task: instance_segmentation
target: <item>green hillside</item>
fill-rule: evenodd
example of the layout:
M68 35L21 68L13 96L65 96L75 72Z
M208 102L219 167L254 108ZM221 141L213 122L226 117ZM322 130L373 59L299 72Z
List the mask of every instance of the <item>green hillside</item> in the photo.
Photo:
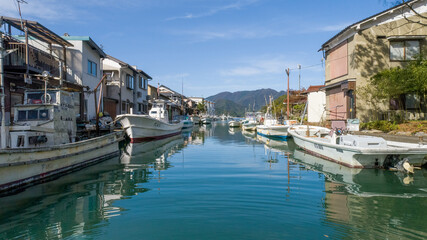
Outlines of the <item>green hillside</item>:
M215 101L215 111L217 116L219 116L223 114L233 116L239 117L243 117L245 112L245 108L241 105L234 102L230 100L224 99L217 99L219 100Z

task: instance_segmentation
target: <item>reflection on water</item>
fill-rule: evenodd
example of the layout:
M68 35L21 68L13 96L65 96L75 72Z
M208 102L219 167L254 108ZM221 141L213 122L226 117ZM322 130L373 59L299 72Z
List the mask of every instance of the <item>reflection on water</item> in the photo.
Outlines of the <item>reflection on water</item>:
M157 141L126 145L121 156L43 184L36 185L16 194L0 198L0 239L146 239L327 239L425 239L427 230L425 218L427 209L427 170L417 171L411 176L397 172L368 169L350 169L307 154L295 148L292 140L284 142L270 139L248 132L238 130L231 132L225 122L217 122L211 125L197 126L179 136Z

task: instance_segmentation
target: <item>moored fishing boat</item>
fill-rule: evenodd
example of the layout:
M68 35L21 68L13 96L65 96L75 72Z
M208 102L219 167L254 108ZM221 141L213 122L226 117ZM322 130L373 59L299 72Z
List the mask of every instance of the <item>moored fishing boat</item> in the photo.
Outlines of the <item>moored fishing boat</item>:
M135 143L147 141L163 139L180 134L182 129L183 122L171 123L169 121L168 111L166 109L167 102L163 100L156 100L153 104L153 106L148 115L126 114L121 115L117 116L116 121L120 121L126 133L129 137L131 143Z
M297 125L289 128L288 132L293 138L296 145L312 154L348 167L357 168L383 168L394 167L400 162L404 160L408 161L411 165L419 166L423 165L426 161L424 157L427 155L427 145L387 141L379 137L365 136L346 134L341 134L341 130L331 130L323 127L303 125Z
M286 140L288 136L288 128L292 125L297 124L297 120L285 120L284 119L283 124L280 124L278 120L273 115L271 107L272 103L271 102L271 97L270 100L270 104L268 107L261 125L258 125L256 129L258 134L265 137L283 140Z
M199 125L201 122L201 118L199 116L195 115L191 116L191 121L192 121L194 125Z
M174 119L175 122L182 122L183 126L182 127L183 131L184 129L188 129L193 127L193 122L189 116L185 115L178 115L180 116L175 116Z
M242 126L242 130L249 131L256 131L256 130L258 123L255 112L246 112L244 121L242 121L241 126Z
M233 128L240 127L240 122L238 121L232 120L231 122L230 120L228 124L230 128Z
M0 191L8 190L21 187L52 176L69 172L119 154L118 141L123 140L123 130L85 140L79 141L76 132L77 126L73 100L70 93L62 90L53 89L44 91L40 90L30 90L26 91L24 100L25 104L16 105L13 125L9 127L9 147L5 149L0 149Z
M209 116L205 116L201 118L201 120L202 124L211 124L212 120Z
M272 138L286 140L288 136L288 128L292 125L297 124L297 120L284 120L284 124L279 124L277 120L275 119L266 117L263 124L256 127L257 134L267 137Z

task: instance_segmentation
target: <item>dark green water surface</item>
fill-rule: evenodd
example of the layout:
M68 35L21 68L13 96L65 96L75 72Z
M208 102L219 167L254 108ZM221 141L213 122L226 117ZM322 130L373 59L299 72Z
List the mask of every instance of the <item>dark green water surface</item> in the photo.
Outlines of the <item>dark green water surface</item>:
M361 170L349 169L320 159L295 149L292 140L285 143L267 139L237 130L230 131L225 123L217 122L210 126L197 128L180 136L161 141L127 146L121 156L64 176L52 181L30 187L19 193L0 198L0 239L213 239L427 239L427 170L417 170L413 176L382 170Z

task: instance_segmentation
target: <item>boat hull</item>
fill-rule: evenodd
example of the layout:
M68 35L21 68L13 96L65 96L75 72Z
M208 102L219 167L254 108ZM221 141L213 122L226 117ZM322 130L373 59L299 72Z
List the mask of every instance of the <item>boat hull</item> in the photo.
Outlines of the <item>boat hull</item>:
M209 118L202 118L201 120L202 124L211 124L212 120Z
M180 134L183 126L182 122L174 124L167 123L156 119L146 115L138 115L126 114L124 115L119 115L116 120L120 121L127 135L130 139L130 143L137 143L147 141L158 140L174 136Z
M236 121L230 121L229 123L229 127L235 128L236 127L240 127L240 122Z
M425 162L424 158L427 154L427 148L405 147L367 148L359 148L346 146L320 141L315 137L306 137L297 133L296 131L291 128L289 132L292 136L295 144L307 152L313 155L339 164L351 168L382 168L385 164L387 157L392 156L398 156L400 159L407 158L410 164L417 166L422 166ZM405 145L405 143L401 143L401 145Z
M78 142L48 147L19 149L14 149L0 150L0 191L6 191L24 187L36 182L55 176L61 175L96 163L105 159L119 155L119 151L118 142L123 140L123 131L120 131L95 138Z
M287 139L288 137L288 130L289 126L285 125L274 125L272 126L258 125L256 128L258 134L265 137L272 138L283 139Z

